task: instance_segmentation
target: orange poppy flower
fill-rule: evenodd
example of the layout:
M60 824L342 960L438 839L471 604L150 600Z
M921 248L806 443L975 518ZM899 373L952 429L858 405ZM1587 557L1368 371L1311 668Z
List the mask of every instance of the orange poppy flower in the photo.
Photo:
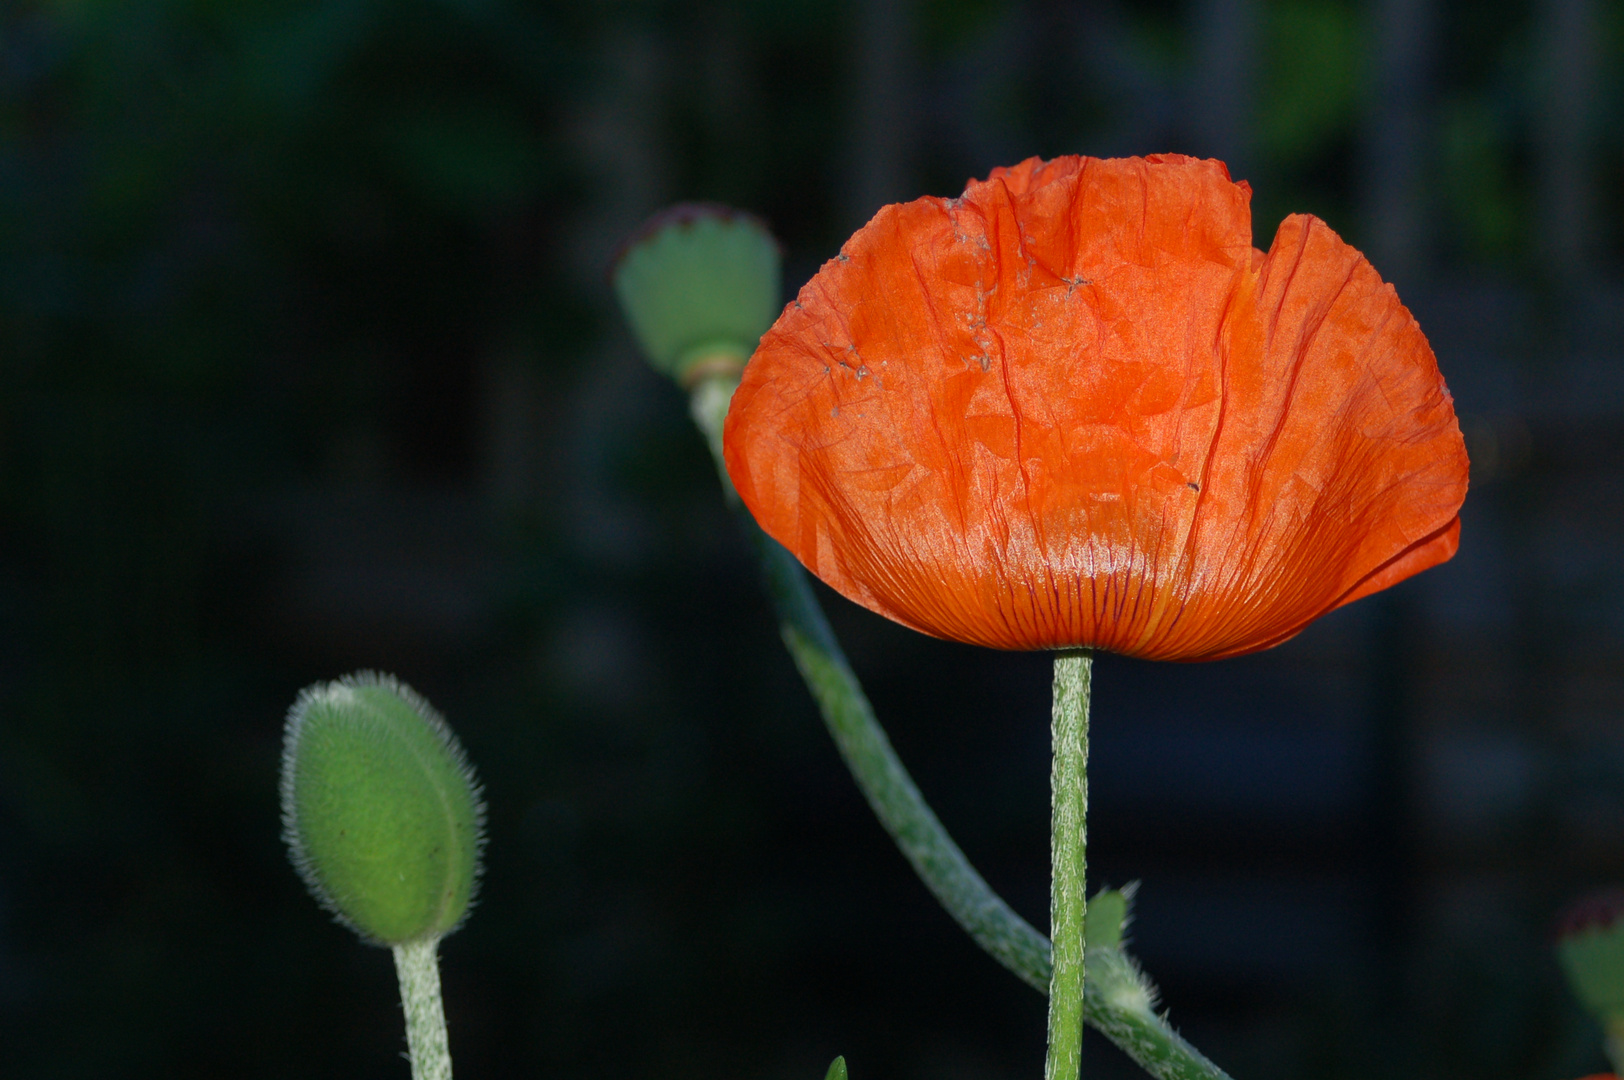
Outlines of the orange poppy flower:
M809 282L762 339L734 396L725 426L726 466L739 493L762 527L833 588L870 609L930 635L1005 649L1096 648L1150 659L1203 660L1243 654L1285 642L1317 617L1453 556L1469 467L1450 397L1419 325L1363 257L1313 216L1287 217L1267 255L1251 247L1249 185L1232 182L1223 163L1171 156L1116 160L1070 157L996 170L956 199L925 198L884 208Z

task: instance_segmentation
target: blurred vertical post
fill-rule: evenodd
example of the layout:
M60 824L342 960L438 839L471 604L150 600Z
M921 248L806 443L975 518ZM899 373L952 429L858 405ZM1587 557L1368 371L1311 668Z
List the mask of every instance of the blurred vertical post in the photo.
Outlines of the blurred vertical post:
M577 215L571 241L571 267L582 286L599 289L619 243L669 195L671 167L663 136L673 83L673 64L668 40L653 27L634 19L616 20L593 60L601 72L569 122L578 156L593 179L592 197ZM630 429L635 431L660 389L633 350L606 342L602 354L579 366L581 374L559 442L565 450L551 469L561 480L563 500L557 519L569 524L577 553L601 566L635 567L646 553L649 537L636 504L623 496L611 477L614 456Z
M1253 77L1257 64L1257 5L1255 0L1197 0L1194 11L1195 63L1188 107L1190 131L1195 153L1224 159L1235 179L1245 178L1250 165L1251 124L1253 104Z
M843 211L852 230L867 222L882 205L913 197L911 171L913 146L914 0L860 0L857 20L856 63L852 168Z
M742 23L738 5L715 5L707 9L701 21L703 68L702 113L709 143L717 149L705 163L704 181L722 201L739 206L755 206L765 185L760 149L764 141L765 127L758 88L752 74L756 71L755 42Z
M670 87L665 43L652 28L628 24L607 37L597 60L604 72L593 93L582 105L572 124L579 151L596 174L598 196L592 212L582 224L578 242L583 248L584 269L596 281L624 236L666 198L668 165L660 151L660 132L666 120L663 109Z
M1364 156L1367 251L1384 278L1399 285L1402 295L1410 296L1427 261L1424 209L1428 110L1437 13L1435 0L1379 0L1375 7L1370 69L1372 107L1367 119Z
M1377 996L1376 1014L1369 1019L1383 1036L1373 1041L1383 1055L1370 1065L1381 1072L1407 1071L1411 1063L1404 1059L1413 1044L1405 974L1412 960L1417 882L1416 820L1411 774L1415 743L1414 726L1421 637L1420 614L1404 591L1388 591L1373 599L1367 644L1369 721L1372 735L1365 851L1374 888L1374 911L1370 929L1379 968L1393 976L1391 993ZM1427 173L1438 0L1379 0L1374 6L1368 57L1369 105L1362 142L1363 206L1366 251L1383 278L1396 284L1413 303L1422 292L1429 259Z
M1590 103L1596 92L1599 29L1594 0L1545 0L1538 7L1541 29L1539 124L1540 252L1550 278L1559 283L1577 283L1584 278L1588 252L1587 240L1593 227L1589 172Z

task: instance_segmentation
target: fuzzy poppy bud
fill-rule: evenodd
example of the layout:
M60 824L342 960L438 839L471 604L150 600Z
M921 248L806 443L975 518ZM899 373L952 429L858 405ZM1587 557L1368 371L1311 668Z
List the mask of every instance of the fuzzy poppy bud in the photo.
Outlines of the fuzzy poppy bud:
M617 297L641 349L652 366L686 387L715 372L737 374L781 309L779 247L765 225L751 215L715 204L679 204L653 217L625 244L614 266L613 281Z
M286 721L281 783L284 835L295 867L318 902L369 942L388 946L437 939L454 930L466 916L476 888L483 837L483 806L472 768L451 729L426 701L392 677L365 672L303 690Z

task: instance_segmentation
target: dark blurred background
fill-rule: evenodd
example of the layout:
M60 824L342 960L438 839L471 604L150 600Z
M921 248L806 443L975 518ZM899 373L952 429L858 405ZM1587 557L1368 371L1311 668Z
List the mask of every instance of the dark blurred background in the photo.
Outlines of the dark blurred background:
M1091 869L1095 882L1143 881L1134 939L1181 1029L1240 1080L1357 1077L1566 1080L1603 1065L1598 1034L1569 1001L1550 956L1547 926L1567 899L1624 876L1624 10L1621 0L784 0L551 4L533 0L5 0L0 22L0 1070L7 1077L406 1077L389 955L359 945L307 900L279 845L275 783L282 714L302 685L367 666L399 673L448 713L483 772L492 811L485 899L442 953L458 1076L815 1078L839 1051L858 1080L1035 1077L1043 1060L1043 1001L971 947L919 886L856 795L787 659L680 392L640 364L604 284L616 243L647 214L677 198L725 200L763 214L783 238L792 290L884 201L960 192L965 179L1034 154L1210 153L1252 183L1258 245L1290 210L1317 213L1368 253L1421 319L1455 395L1474 462L1459 557L1262 655L1197 667L1101 661L1096 680ZM920 784L988 878L1041 928L1047 893L1047 659L946 645L894 627L825 593L832 618ZM1094 1036L1085 1065L1098 1077L1132 1076L1127 1062Z

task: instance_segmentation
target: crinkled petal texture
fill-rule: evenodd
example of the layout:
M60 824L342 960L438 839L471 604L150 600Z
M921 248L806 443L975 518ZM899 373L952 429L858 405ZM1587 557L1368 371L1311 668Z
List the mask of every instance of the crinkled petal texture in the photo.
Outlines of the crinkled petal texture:
M1252 247L1248 185L1231 181L1222 163L1170 156L1119 160L1065 158L997 170L954 200L930 198L884 208L810 281L762 340L733 400L724 431L728 473L759 523L829 585L870 609L930 635L1010 650L1088 646L1143 658L1197 660L1238 655L1284 642L1320 615L1453 556L1469 466L1450 397L1419 325L1364 258L1313 216L1286 218L1267 256Z

